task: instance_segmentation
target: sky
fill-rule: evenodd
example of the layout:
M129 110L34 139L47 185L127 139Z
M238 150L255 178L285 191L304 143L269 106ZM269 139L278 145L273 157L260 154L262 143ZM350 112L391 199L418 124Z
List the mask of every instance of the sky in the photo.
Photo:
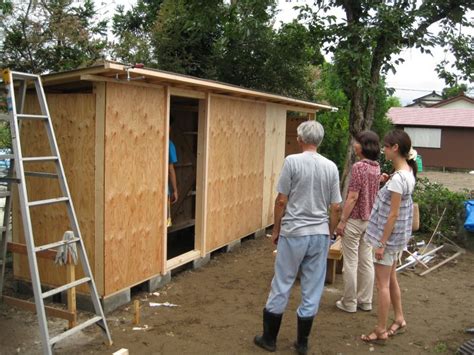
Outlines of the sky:
M437 48L433 50L433 56L426 54L422 54L418 49L408 49L402 52L401 56L406 62L397 66L397 70L395 74L390 73L387 77L387 83L389 87L395 88L394 95L401 99L402 105L410 104L413 99L423 96L432 92L433 90L440 93L445 86L444 81L439 79L435 70L436 64L445 58L445 54L442 49ZM279 0L277 23L290 21L296 17L297 11L293 9L294 6L313 3L313 1L307 0ZM117 5L124 5L127 10L137 0L95 0L97 8L104 17L111 18Z

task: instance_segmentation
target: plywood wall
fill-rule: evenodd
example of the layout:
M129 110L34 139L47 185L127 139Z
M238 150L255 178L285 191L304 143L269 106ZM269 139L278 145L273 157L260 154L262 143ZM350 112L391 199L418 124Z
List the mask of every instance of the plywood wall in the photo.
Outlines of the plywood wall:
M263 203L262 226L268 226L273 224L273 215L274 201L276 197L276 187L285 156L286 126L287 111L285 107L274 104L267 104L266 110L265 133L265 160L264 171L263 194Z
M105 156L104 266L105 296L138 283L162 272L163 259L164 225L164 190L167 161L165 157L167 138L165 134L167 122L165 118L165 90L160 88L140 87L111 83L107 83L106 105Z
M208 252L225 245L234 240L245 236L261 228L262 220L262 213L265 137L266 104L211 95L210 99L208 175L207 187L206 248Z
M95 94L55 94L47 95L47 99L66 176L90 263L94 267L94 203L95 135ZM70 229L65 206L65 204L30 208L36 246L61 240L65 231ZM21 133L23 156L32 156L51 155L43 123L39 121L23 122ZM28 177L27 182L29 201L62 196L57 180L32 177ZM60 285L66 282L64 267L60 267L48 260L39 260L40 276L43 284L50 285ZM26 256L15 255L14 270L15 277L29 279L29 268ZM23 232L17 202L14 212L14 241L24 243ZM25 171L42 171L55 172L54 163L42 164L25 164ZM40 113L36 97L28 96L25 105L25 113ZM79 289L87 292L87 285ZM78 271L77 278L82 275Z

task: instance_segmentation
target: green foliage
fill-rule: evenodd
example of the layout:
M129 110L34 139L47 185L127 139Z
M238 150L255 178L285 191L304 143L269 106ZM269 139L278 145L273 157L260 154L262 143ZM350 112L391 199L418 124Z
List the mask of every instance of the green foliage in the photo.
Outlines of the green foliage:
M445 207L446 209L443 219L438 229L442 233L451 238L455 238L463 222L462 217L464 209L463 203L468 197L468 193L452 192L441 184L429 181L427 178L418 178L413 197L415 202L419 203L420 215L420 228L419 232L424 233L433 233Z
M463 84L456 84L452 86L448 87L445 87L442 91L442 95L443 99L446 99L457 96L462 93L468 92L468 88L466 84L462 83Z
M0 149L7 148L11 148L11 136L10 132L9 125L5 124L0 124Z
M6 30L6 37L1 60L4 65L14 70L38 73L74 69L80 66L87 66L102 58L106 43L105 39L107 22L98 19L93 0L85 0L78 5L72 0L50 0L52 1L28 2L13 2L13 11L5 18Z

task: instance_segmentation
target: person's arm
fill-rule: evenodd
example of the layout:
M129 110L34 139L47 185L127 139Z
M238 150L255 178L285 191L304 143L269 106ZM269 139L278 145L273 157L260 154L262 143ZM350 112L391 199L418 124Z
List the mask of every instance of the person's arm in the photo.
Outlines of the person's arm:
M176 174L174 166L174 164L169 164L169 176L171 184L173 190L173 194L171 199L171 203L176 203L178 200L178 194L177 183Z
M274 224L272 234L272 243L277 244L281 228L281 221L284 215L288 201L288 196L281 193L278 193L277 197L275 201L274 212Z
M391 196L390 211L388 216L387 221L384 227L382 238L380 241L381 243L381 247L376 249L375 254L376 259L382 259L385 250L385 246L391 235L395 224L398 218L401 203L401 199L402 195L399 193L391 191Z
M337 225L336 230L336 234L341 236L343 235L346 224L347 221L354 207L357 202L359 196L359 192L357 191L349 191L346 201L344 205L339 223Z
M336 226L339 220L341 208L339 203L331 203L330 206L329 228L330 232L330 236L332 236L333 235L336 228Z

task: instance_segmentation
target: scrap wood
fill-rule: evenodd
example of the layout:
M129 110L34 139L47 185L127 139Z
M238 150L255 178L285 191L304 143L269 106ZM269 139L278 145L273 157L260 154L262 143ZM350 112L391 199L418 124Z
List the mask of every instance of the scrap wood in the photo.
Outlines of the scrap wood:
M460 249L460 250L450 257L446 259L434 266L420 274L420 276L423 276L438 268L452 260L465 253L465 251L464 249Z
M134 303L134 319L133 324L138 325L140 322L140 302L139 300L135 300Z
M396 269L397 272L402 270L408 267L415 265L417 262L418 261L414 258L415 259L411 261L403 265L402 265ZM424 258L433 254L444 247L444 245L441 245L441 246L434 249L426 253L421 255L420 258L421 259L423 260Z
M423 253L425 252L428 247L431 243L438 229L443 218L447 208L445 207L442 213L442 214L439 219L435 229L429 241L426 245L422 252Z

